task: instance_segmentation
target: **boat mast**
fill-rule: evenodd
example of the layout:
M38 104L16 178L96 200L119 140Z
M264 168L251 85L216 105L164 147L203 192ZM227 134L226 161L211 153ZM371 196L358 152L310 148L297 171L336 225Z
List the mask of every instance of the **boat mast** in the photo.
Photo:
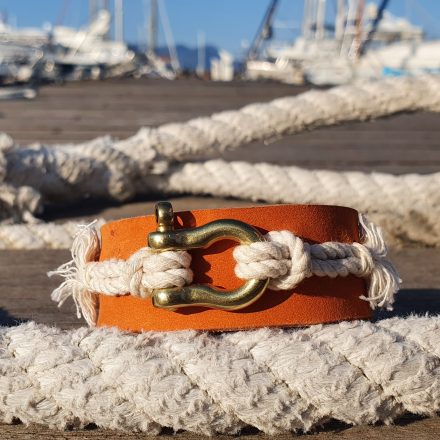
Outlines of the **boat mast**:
M170 57L170 63L173 69L175 74L180 74L181 68L178 57L173 35L166 8L163 0L159 0L159 1L156 5L156 8L158 4L158 11L160 16L161 22L162 27L165 35L166 42L168 49Z
M124 40L123 35L123 0L114 0L114 26L115 40L118 41L122 42Z
M305 40L310 38L311 28L311 19L310 14L311 4L311 0L305 0L304 3L303 23L302 30L302 34Z
M303 18L302 25L302 36L307 39L309 27L308 22L308 16L309 0L304 0Z
M251 60L256 58L260 49L260 47L264 40L270 39L272 35L272 23L275 12L278 4L278 0L271 0L271 1L262 22L256 35L251 45L247 55L247 60Z
M348 8L346 17L345 28L343 35L341 46L340 54L344 56L348 56L349 54L350 48L353 41L354 33L354 25L356 17L356 13L358 8L358 0L348 0Z
M353 58L358 59L360 56L360 52L362 44L362 25L365 6L365 0L358 0L358 6L356 15L355 30L355 36L352 47L352 54Z
M345 0L338 0L337 5L337 11L335 27L335 37L338 41L342 41L344 34L344 30L346 18L346 15Z
M96 0L89 0L89 22L90 22L94 21L97 15L98 9L98 1Z
M316 17L316 30L315 37L318 41L324 39L325 33L325 22L326 4L326 0L317 0Z
M147 53L154 55L156 51L157 39L157 25L158 7L157 0L150 0L150 8L148 24L148 38Z
M389 0L382 0L381 4L380 5L375 19L367 36L363 42L359 50L359 54L362 55L365 53L371 41L374 36L383 17L384 12L389 3Z
M205 36L204 32L200 31L199 31L197 35L198 49L198 61L197 65L196 72L199 77L203 77L205 74L206 55L205 52L206 51L205 47L206 45L205 40Z
M317 21L317 4L318 0L310 0L309 10L310 24L310 35L311 39L316 39Z

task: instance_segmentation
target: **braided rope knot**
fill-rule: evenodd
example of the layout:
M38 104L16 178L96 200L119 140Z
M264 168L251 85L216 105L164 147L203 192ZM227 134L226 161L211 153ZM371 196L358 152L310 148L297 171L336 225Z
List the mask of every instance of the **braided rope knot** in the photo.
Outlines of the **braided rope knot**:
M235 274L242 279L270 279L269 288L273 290L291 290L298 286L303 280L312 276L327 277L345 277L352 275L368 279L368 295L360 297L370 302L371 308L382 307L391 308L401 281L397 272L393 265L386 259L387 251L381 230L367 220L364 216L360 216L360 223L363 228L364 236L364 243L352 243L328 242L320 244L309 244L290 231L272 231L265 235L266 241L237 246L234 250L233 254L236 261Z
M237 246L234 250L233 255L237 263L235 270L236 275L242 279L265 279L270 278L269 288L273 290L285 290L292 289L304 279L311 276L311 264L308 244L294 234L288 231L271 231L266 236L267 241L263 242L257 242L246 245Z
M74 240L72 247L72 260L53 271L48 273L49 276L59 275L65 278L64 282L52 292L51 298L61 306L69 296L72 296L76 305L78 318L82 314L90 326L95 324L97 315L97 293L113 296L129 294L143 298L150 297L155 289L178 287L179 288L192 283L193 273L190 268L191 256L187 251L167 251L158 253L147 247L142 248L130 256L127 260L111 259L100 262L96 261L100 252L100 244L98 233L92 224L85 226L81 226Z
M130 294L144 298L151 296L151 292L156 289L174 287L181 287L192 282L193 275L190 267L191 255L184 251L167 251L160 254L145 246L129 257L126 261L117 259L111 259L101 262L89 262L78 275L82 283L89 290L104 293L108 295L117 295Z
M191 260L191 255L185 251L167 251L159 253L153 251L149 248L143 248L131 256L127 261L127 266L132 266L136 268L136 272L132 275L128 272L127 273L129 280L130 289L128 293L134 294L142 297L151 296L151 292L156 289L176 287L179 288L191 283L193 278L193 273L190 268Z

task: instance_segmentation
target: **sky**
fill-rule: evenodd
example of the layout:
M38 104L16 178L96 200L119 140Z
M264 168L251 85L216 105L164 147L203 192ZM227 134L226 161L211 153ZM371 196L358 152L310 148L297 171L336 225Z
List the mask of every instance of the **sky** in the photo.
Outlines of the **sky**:
M229 51L237 56L243 53L246 47L253 39L270 0L159 0L164 4L176 43L193 47L197 46L197 36L201 31L205 36L206 44L211 44ZM9 23L21 27L40 27L45 23L62 24L75 27L83 26L88 22L89 0L0 0L0 11L6 15ZM413 23L422 26L430 37L440 37L440 0L390 0L389 11L396 15L410 18ZM124 37L128 43L146 42L146 22L149 0L124 0ZM303 0L281 0L275 20L278 25L290 27L301 25ZM291 30L282 30L277 34L284 39L294 39L295 33ZM159 45L165 42L163 30L159 34ZM327 0L328 7L331 11L336 0ZM108 0L111 8L114 0Z

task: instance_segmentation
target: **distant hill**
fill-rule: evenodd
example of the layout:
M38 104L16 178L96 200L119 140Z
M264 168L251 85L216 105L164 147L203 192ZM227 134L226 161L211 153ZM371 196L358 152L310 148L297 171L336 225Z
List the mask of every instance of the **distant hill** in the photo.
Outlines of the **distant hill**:
M198 48L192 48L182 45L177 45L176 50L180 64L183 70L194 71L196 70L198 63ZM219 51L217 47L209 45L205 46L205 70L210 68L211 59L219 58ZM169 56L168 47L160 47L157 49L157 53L162 56Z
M193 48L178 44L176 47L176 50L179 60L181 66L183 70L191 71L191 72L196 70L198 62L198 48ZM205 69L209 69L211 64L211 60L219 57L219 50L216 46L208 45L205 48ZM167 47L158 47L157 52L160 56L165 57L169 57L169 52ZM136 51L142 51L142 49L137 46L130 46L130 48Z

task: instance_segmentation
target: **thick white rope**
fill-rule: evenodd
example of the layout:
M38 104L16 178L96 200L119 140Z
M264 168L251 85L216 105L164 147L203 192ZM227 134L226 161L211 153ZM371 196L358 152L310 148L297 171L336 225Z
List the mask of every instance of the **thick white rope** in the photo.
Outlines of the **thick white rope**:
M28 223L37 223L38 221L34 216L42 211L41 198L39 193L29 186L16 187L0 182L0 224L19 223L23 222Z
M214 160L201 163L190 163L174 168L168 176L156 180L158 190L166 194L186 193L195 194L206 194L214 196L232 196L240 199L264 201L272 203L325 204L336 204L350 206L366 213L385 230L388 240L396 242L409 242L427 245L440 245L440 239L440 173L425 175L412 174L396 176L381 173L337 172L318 170L307 170L292 166L284 167L267 164L252 164L244 162L229 162ZM72 240L71 224L65 226L59 225L11 226L0 225L0 248L22 248L26 245L30 248L46 247L51 248L69 248ZM71 238L65 237L68 232Z
M41 199L39 192L28 186L16 187L10 184L4 183L7 175L7 161L5 156L5 152L13 148L13 141L11 137L4 133L0 133L0 224L17 223L23 222L32 223L36 222L34 215L40 212L42 208Z
M293 97L277 99L265 104L253 104L236 111L224 112L178 124L169 124L156 128L141 129L135 136L122 141L114 141L108 136L78 145L71 145L18 147L7 135L0 136L0 179L11 188L30 187L35 191L22 190L23 197L5 196L6 202L0 205L0 217L31 221L39 205L40 193L43 201L61 201L65 203L83 197L109 197L124 200L136 194L146 194L150 192L204 194L220 195L272 202L282 201L290 203L331 203L351 206L369 214L384 227L390 237L430 245L440 245L440 227L437 220L440 209L439 173L424 176L415 174L399 176L376 173L311 171L293 167L281 167L265 164L227 163L219 161L211 161L204 164L176 165L176 161L212 156L252 141L265 140L323 125L329 125L346 121L371 119L403 111L440 111L440 78L427 76L418 78L404 78L380 81L362 85L337 87L327 91L312 91ZM8 241L0 239L0 247L21 247ZM63 240L55 237L47 246L55 248ZM2 231L0 225L0 236L8 235L8 229Z
M208 117L194 119L184 123L163 125L157 128L143 128L134 136L122 141L115 141L109 137L102 137L82 144L49 146L35 145L28 147L9 145L2 150L7 164L6 182L16 187L25 185L30 186L42 193L44 200L61 200L65 202L83 197L110 197L123 200L136 194L144 194L157 187L155 176L166 174L169 162L214 157L227 149L236 148L249 142L266 140L320 126L381 117L403 111L440 111L440 78L427 76L418 78L403 78L379 81L361 85L336 87L327 91L310 91L297 96L277 99L268 103L248 105L239 110L218 113Z
M364 217L360 215L360 221L363 228L364 242L351 244L334 242L310 245L290 231L271 231L265 237L267 241L238 246L234 250L233 255L237 262L235 270L238 277L244 279L270 279L269 288L273 290L292 290L302 281L312 276L327 277L344 277L351 275L368 279L368 295L361 298L369 302L372 308L381 307L391 309L401 281L395 268L386 258L387 250L381 231ZM89 325L94 326L97 316L97 293L116 297L128 294L142 298L151 297L156 289L167 288L179 288L192 283L193 274L190 268L191 256L187 251L173 251L157 252L145 246L133 254L126 260L114 259L98 262L100 247L98 232L93 224L80 227L74 240L71 252L73 259L53 271L49 272L49 276L59 275L65 280L53 291L51 297L60 307L71 295L76 305L78 318L83 316Z
M58 224L56 223L32 223L14 224L10 225L0 224L0 250L9 250L13 249L20 250L45 249L70 249L74 238L78 228L78 222L70 221ZM96 227L100 227L105 223L105 219L99 219L95 224Z
M246 426L253 426L268 434L287 432L308 431L331 419L355 425L380 422L388 423L407 412L422 415L433 415L440 410L440 317L411 317L407 319L392 319L374 323L358 321L299 329L265 329L217 334L209 334L192 331L131 334L112 329L82 328L68 331L31 323L10 328L0 327L0 421L9 423L18 418L25 423L39 423L53 428L80 427L93 423L103 428L158 434L163 427L208 435L218 433L236 433Z

